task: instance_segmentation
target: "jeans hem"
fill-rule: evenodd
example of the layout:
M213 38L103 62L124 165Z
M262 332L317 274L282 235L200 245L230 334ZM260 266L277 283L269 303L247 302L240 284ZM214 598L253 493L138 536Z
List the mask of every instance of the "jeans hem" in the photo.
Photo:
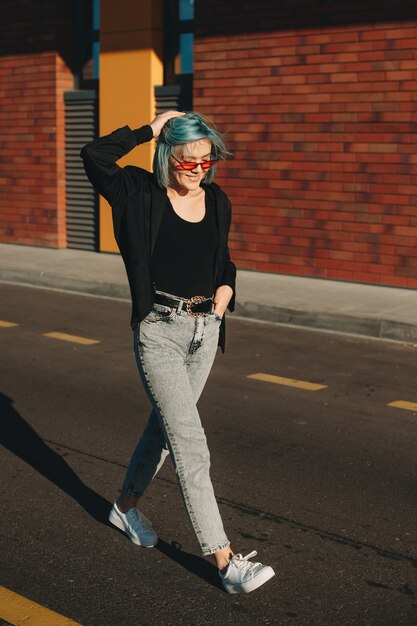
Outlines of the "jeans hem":
M213 554L230 546L230 541L227 541L226 543L217 547L213 548L207 548L203 549L203 556L208 556Z

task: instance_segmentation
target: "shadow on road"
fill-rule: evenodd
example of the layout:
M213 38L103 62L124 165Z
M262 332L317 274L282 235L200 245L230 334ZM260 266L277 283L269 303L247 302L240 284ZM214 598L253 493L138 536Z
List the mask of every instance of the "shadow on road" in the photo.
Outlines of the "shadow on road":
M160 538L155 548L169 558L175 561L185 569L191 573L199 577L208 583L220 589L226 593L219 577L217 567L203 558L199 556L188 553L184 551L174 543L170 544Z
M36 432L22 417L14 407L12 399L0 392L0 445L21 459L80 504L83 509L97 521L112 528L108 521L108 514L111 507L111 503L84 484L67 463L63 457L49 447ZM223 589L216 567L203 558L183 551L174 543L170 544L160 538L156 547L159 551L191 573L199 577L214 586Z
M110 504L107 500L85 485L61 456L50 448L16 410L11 399L0 392L0 413L1 417L0 444L24 461L79 503L85 510L89 514L97 521L106 524Z

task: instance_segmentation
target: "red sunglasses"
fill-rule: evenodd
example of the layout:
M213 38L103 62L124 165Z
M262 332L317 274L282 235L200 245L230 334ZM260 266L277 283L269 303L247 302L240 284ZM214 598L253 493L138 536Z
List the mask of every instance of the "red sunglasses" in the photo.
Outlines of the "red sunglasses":
M178 169L189 171L196 169L200 165L203 170L207 170L214 166L217 162L217 160L213 159L205 161L199 162L201 163L193 162L181 161L177 159L174 155L171 155L174 160L178 162Z

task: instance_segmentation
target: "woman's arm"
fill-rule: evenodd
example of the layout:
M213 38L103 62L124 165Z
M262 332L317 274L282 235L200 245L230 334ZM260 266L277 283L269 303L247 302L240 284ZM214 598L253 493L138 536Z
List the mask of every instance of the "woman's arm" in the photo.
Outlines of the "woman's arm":
M231 261L229 248L226 243L225 258L223 266L223 272L220 281L220 285L216 290L214 298L215 310L216 314L222 316L227 308L233 313L235 306L235 299L236 293L235 289L236 279L236 265ZM229 218L227 232L227 237L228 239L231 223L231 205L229 200L228 202Z
M153 129L149 124L133 131L127 126L119 129L107 135L94 140L86 145L81 152L81 156L87 176L95 189L113 206L117 204L135 190L135 182L129 172L117 165L116 161L140 144L149 141L153 138Z
M149 125L145 125L136 130L131 130L128 125L100 138L89 143L82 149L81 154L87 176L95 189L108 200L111 206L117 205L135 190L136 180L128 169L119 167L116 162L138 145L149 141L153 138L158 137L163 126L170 118L185 115L181 112L168 111L157 116Z
M216 290L214 298L215 310L216 314L222 317L227 307L232 313L235 307L235 290L236 270L236 266L230 259L230 254L227 246L226 253L227 258L225 262L225 267L221 281L221 285Z

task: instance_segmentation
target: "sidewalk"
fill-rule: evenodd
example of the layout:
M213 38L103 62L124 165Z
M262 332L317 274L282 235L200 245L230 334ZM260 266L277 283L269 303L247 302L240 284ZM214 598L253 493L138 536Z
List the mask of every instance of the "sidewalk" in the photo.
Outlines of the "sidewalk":
M236 315L254 319L348 333L412 343L417 343L417 290L384 287L317 279L270 274L240 270L238 273ZM0 281L31 285L119 298L128 300L130 296L123 263L119 255L65 249L61 250L4 244L0 244Z

